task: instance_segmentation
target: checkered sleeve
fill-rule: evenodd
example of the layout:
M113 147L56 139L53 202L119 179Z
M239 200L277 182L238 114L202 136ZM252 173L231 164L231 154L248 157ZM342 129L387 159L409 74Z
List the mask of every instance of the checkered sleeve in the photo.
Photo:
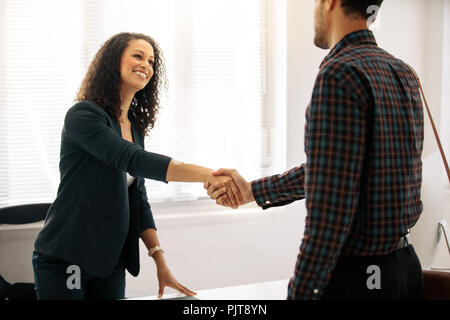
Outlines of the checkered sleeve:
M357 209L364 156L366 145L366 125L364 112L361 106L363 99L345 76L333 70L327 74L326 69L319 73L314 89L311 103L307 111L305 135L305 150L307 155L305 183L307 215L304 234L295 268L294 275L289 284L288 293L288 299L319 299L327 285L335 266L337 259L346 240Z
M304 169L304 164L279 175L275 175L257 180L251 181L252 190L256 203L264 209L267 209L271 207L286 205L294 201L303 199L305 198L304 181L305 172Z

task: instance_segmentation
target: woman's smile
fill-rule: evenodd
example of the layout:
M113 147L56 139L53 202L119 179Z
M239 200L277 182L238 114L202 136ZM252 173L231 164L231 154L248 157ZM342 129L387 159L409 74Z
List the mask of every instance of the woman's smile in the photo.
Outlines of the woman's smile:
M134 71L134 73L135 73L141 78L145 80L147 80L147 74L145 72L141 71Z

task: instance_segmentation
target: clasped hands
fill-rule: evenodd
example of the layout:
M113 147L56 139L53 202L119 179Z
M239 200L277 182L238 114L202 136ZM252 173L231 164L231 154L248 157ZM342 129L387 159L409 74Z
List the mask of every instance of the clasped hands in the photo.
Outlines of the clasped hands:
M240 206L253 201L254 199L251 187L251 183L247 182L235 169L219 169L219 170L212 172L212 176L210 180L204 184L204 187L207 191L209 196L219 205L236 209Z

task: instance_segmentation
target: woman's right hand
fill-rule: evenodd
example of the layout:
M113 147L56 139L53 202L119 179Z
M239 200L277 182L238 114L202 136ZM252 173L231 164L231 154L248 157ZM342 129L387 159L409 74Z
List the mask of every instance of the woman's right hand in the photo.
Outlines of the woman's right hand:
M211 173L206 183L210 186L214 186L214 187L219 195L223 195L223 199L227 204L228 202L233 209L238 209L239 204L243 202L243 198L241 193L236 185L234 181L231 177L225 175L215 176Z

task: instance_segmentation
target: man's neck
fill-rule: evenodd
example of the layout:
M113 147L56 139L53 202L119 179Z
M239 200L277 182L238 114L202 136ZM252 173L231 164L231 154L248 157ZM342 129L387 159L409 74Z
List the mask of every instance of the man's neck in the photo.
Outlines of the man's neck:
M333 32L331 33L330 42L330 49L331 49L340 41L346 36L351 33L362 30L367 30L368 28L366 20L362 19L357 19L359 20L352 20L348 21L345 23L337 23L333 29Z

